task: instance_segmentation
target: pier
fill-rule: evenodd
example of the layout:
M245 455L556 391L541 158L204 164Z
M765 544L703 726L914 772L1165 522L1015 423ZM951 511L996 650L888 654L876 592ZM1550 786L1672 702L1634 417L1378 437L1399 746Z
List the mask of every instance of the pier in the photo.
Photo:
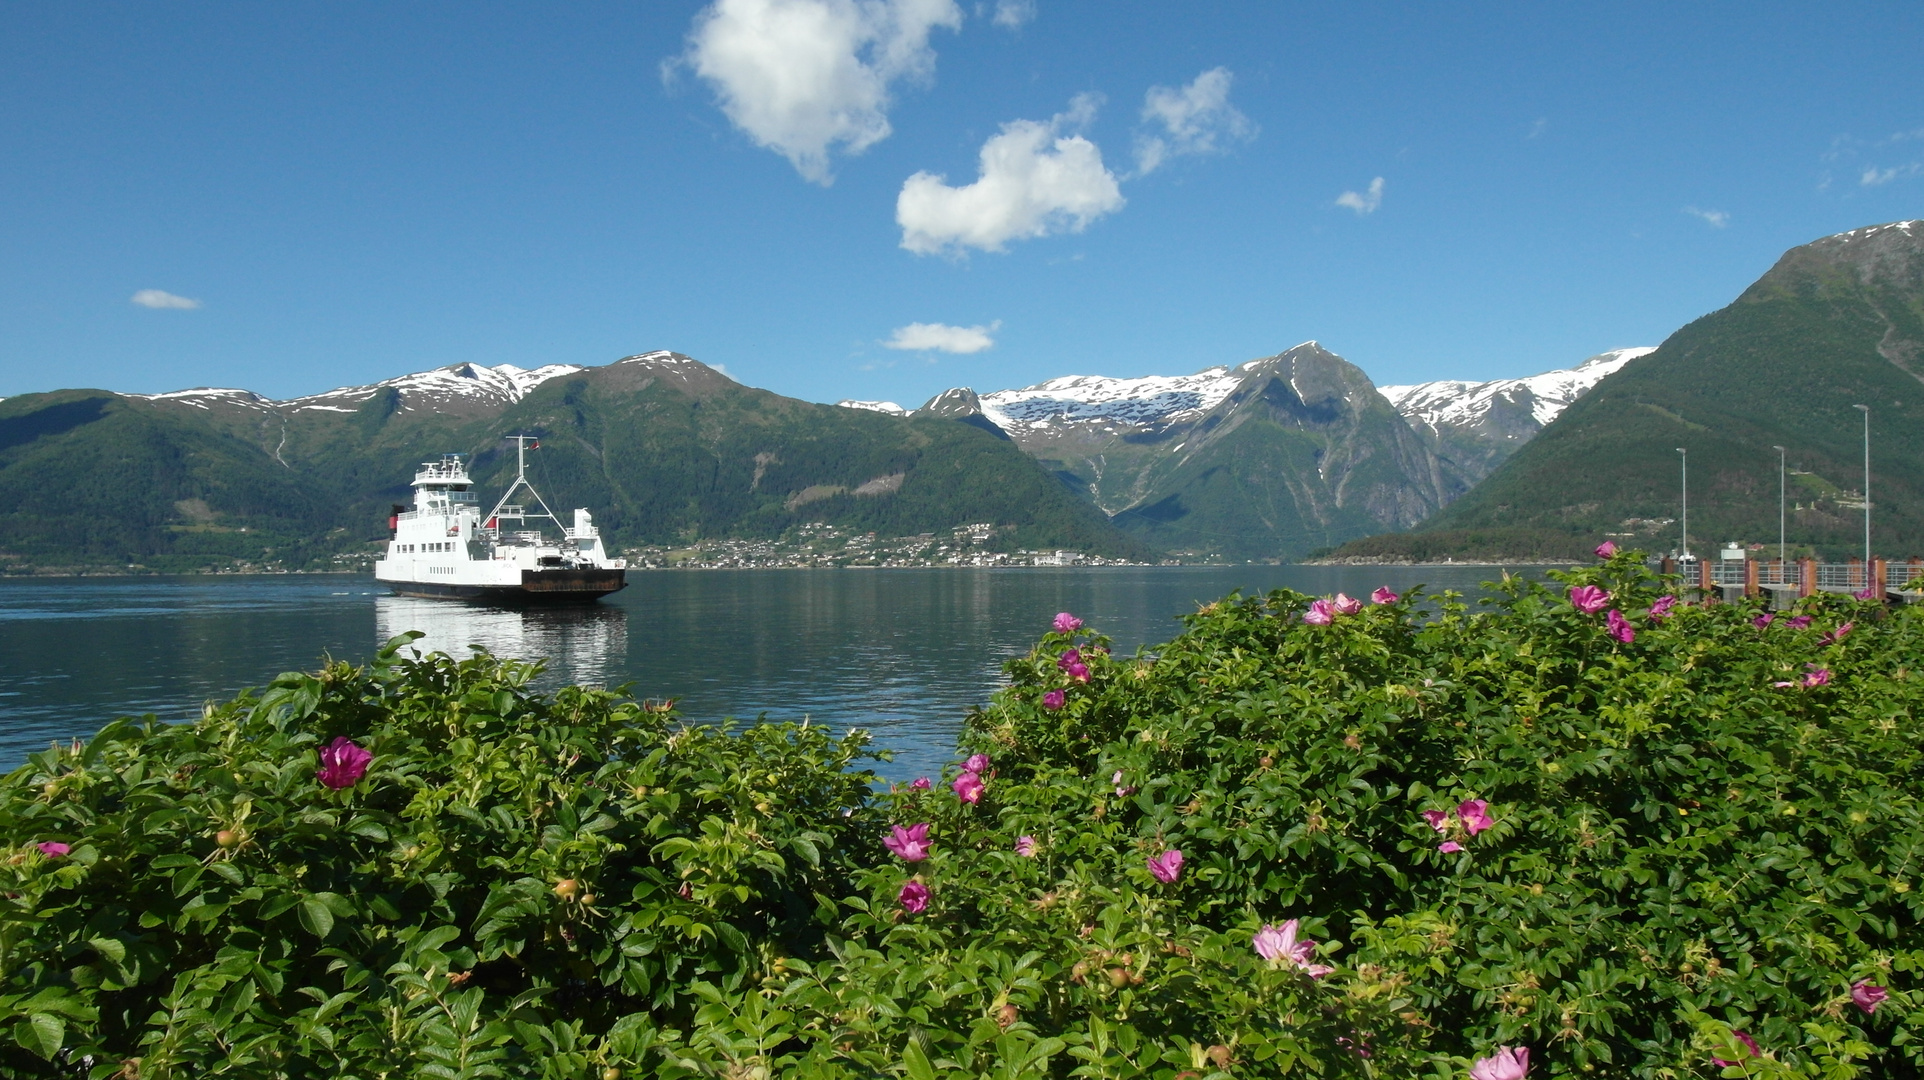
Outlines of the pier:
M1682 574L1693 579L1701 595L1727 600L1770 594L1773 608L1787 607L1798 598L1820 593L1839 593L1903 603L1924 601L1924 558L1897 560L1875 557L1868 561L1856 558L1834 564L1810 559L1695 559L1682 564ZM1660 562L1663 574L1679 573L1679 561L1666 557Z

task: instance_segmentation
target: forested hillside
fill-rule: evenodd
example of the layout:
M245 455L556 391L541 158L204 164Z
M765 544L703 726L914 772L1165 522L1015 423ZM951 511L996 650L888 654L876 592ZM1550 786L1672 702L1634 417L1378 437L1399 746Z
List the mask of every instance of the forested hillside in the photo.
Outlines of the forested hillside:
M182 571L246 564L304 568L329 566L382 538L389 504L409 501L409 482L418 463L451 451L470 454L483 492L504 488L515 467L500 438L518 432L543 438L530 472L557 507L588 506L615 544L668 543L717 536L762 537L811 520L895 536L981 522L1004 525L1000 543L1121 555L1142 553L1096 510L997 434L942 418L901 418L805 402L746 387L678 353L654 353L546 379L524 396L438 394L426 383L357 388L281 404L236 390L139 397L87 390L20 396L0 404L0 564L11 570L139 568Z

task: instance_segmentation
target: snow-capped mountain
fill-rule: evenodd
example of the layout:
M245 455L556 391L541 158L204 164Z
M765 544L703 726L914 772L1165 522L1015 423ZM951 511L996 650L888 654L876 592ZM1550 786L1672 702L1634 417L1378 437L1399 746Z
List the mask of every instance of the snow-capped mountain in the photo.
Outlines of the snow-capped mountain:
M489 366L461 363L360 386L343 387L294 399L274 400L247 390L227 388L202 388L147 395L127 395L153 401L171 401L205 410L217 405L271 411L326 411L352 413L370 398L391 388L400 394L399 411L446 411L450 406L512 404L550 379L585 369L576 365L554 364L528 370L511 364Z
M1590 388L1631 361L1655 351L1652 346L1611 350L1591 357L1572 369L1555 370L1528 377L1481 382L1442 380L1416 384L1378 387L1380 392L1418 429L1437 434L1448 428L1469 429L1488 424L1494 412L1511 411L1519 421L1525 413L1539 430ZM1534 431L1505 431L1497 437L1518 441L1526 440Z
M512 404L549 379L583 370L576 365L554 364L527 370L508 363L492 367L463 363L411 374L369 385L339 388L282 403L294 409L351 412L377 394L392 387L402 395L399 411L445 411L455 403L493 405Z
M981 397L981 409L988 418L1015 436L1066 424L1092 422L1140 427L1181 423L1199 417L1228 397L1260 360L1233 369L1222 365L1184 376L1152 376L1129 379L1076 375L1055 378L1031 387L993 392Z
M909 411L902 406L892 401L868 401L845 399L835 403L840 407L878 412L890 415L903 416L908 415Z
M1475 484L1591 387L1651 349L1617 349L1577 365L1524 378L1475 382L1455 380L1376 388L1362 372L1312 341L1271 357L1179 375L1121 378L1079 374L980 395L967 388L950 389L914 412L918 415L949 417L1000 430L1066 481L1085 490L1120 523L1166 546L1260 554L1266 544L1294 553L1347 534L1405 527L1436 511ZM876 408L878 403L845 401L849 407Z
M1312 341L1241 365L1212 367L1189 375L1140 377L1064 376L1028 387L980 395L967 388L950 389L915 411L917 415L946 417L998 430L1072 486L1084 491L1121 526L1159 548L1244 558L1292 557L1342 539L1415 524L1455 494L1426 446L1357 368Z

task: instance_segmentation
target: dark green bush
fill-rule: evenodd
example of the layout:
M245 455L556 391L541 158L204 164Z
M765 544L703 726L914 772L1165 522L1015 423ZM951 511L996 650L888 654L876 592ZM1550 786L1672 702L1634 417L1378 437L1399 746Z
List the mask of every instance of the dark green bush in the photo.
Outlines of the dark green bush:
M0 996L18 1075L113 1073L140 1056L139 1075L382 1076L888 1076L1459 1076L1501 1046L1529 1046L1532 1076L1910 1076L1919 1074L1920 725L1924 623L1917 610L1814 597L1764 625L1754 604L1651 610L1664 586L1625 555L1548 586L1510 580L1485 607L1405 598L1306 624L1311 598L1286 592L1213 604L1155 653L1118 659L1080 630L1047 634L963 736L981 783L871 790L861 740L788 725L715 731L603 692L528 693L526 664L438 657L288 677L182 728L119 722L79 751L49 750L3 782L0 812L13 843ZM338 793L316 782L316 747L344 734L375 753L368 775ZM1315 946L1275 960L1257 954L1256 933L1289 922ZM883 846L890 827L927 823L928 857L909 863ZM1578 610L1565 590L1594 584L1610 596L1596 612ZM64 858L35 852L44 839L73 845Z

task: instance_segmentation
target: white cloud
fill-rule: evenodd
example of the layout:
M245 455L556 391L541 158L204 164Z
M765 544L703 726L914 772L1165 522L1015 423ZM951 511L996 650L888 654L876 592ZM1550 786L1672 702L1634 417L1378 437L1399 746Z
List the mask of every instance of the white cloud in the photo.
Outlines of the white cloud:
M902 248L918 254L957 253L969 247L1000 252L1009 241L1084 230L1091 221L1122 208L1125 203L1114 174L1104 166L1098 146L1079 134L1061 134L1091 121L1101 98L1087 94L1076 97L1069 110L1045 123L1021 119L1006 124L980 148L979 179L961 188L946 185L944 176L920 171L906 180L898 196L896 219L903 229Z
M889 135L890 85L900 80L926 80L933 74L935 54L927 43L934 28L960 29L962 13L953 0L717 0L697 16L681 61L714 86L725 115L758 144L784 155L805 179L825 185L831 183L830 152L857 154Z
M1535 139L1539 137L1547 130L1548 124L1547 118L1538 118L1532 124L1525 137L1527 139Z
M1730 216L1728 213L1718 210L1706 210L1691 206L1685 206L1682 212L1699 218L1714 228L1724 228L1728 225Z
M201 308L202 303L197 300L173 294L157 289L142 289L132 294L130 301L137 305L152 309L179 309L184 310Z
M994 341L991 335L1000 328L1001 322L997 321L986 326L957 327L939 323L912 323L895 330L890 338L882 343L886 348L909 351L936 351L954 354L972 354L992 348Z
M1159 124L1162 130L1157 134L1138 135L1136 142L1137 175L1146 175L1173 156L1220 152L1228 141L1253 138L1257 128L1227 100L1234 74L1222 66L1200 73L1189 85L1179 88L1152 86L1147 93L1140 118L1146 123Z
M1014 29L1019 28L1034 19L1036 15L1036 0L997 0L992 18L993 25Z
M1898 179L1906 179L1924 175L1924 163L1913 162L1904 165L1880 169L1873 166L1866 169L1860 177L1860 185L1865 186L1879 186Z
M1382 176L1375 177L1364 192L1344 191L1335 201L1336 206L1352 209L1361 217L1372 213L1380 206L1386 182Z

